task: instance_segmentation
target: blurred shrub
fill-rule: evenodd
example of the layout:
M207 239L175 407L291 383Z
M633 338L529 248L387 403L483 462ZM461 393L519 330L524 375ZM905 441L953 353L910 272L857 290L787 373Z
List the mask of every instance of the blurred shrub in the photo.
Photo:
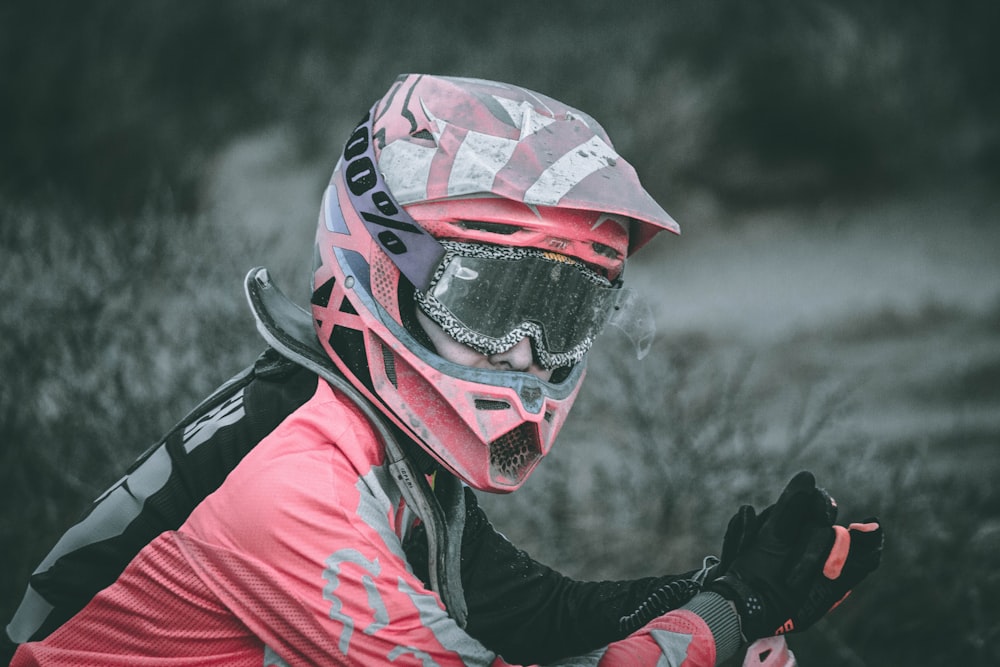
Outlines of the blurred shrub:
M199 186L211 154L239 134L275 121L278 116L294 122L310 101L310 88L303 88L299 79L300 63L308 46L320 46L330 59L347 58L366 22L357 18L365 3L318 3L291 8L281 0L223 0L207 3L179 3L157 0L139 3L105 0L83 4L64 0L41 2L9 2L0 9L0 144L5 147L0 162L0 183L4 196L33 200L56 196L103 215L88 222L107 222L108 218L139 214L153 200L189 213L198 205Z
M284 0L223 0L200 3L47 0L3 3L0 19L0 194L35 201L58 193L106 216L135 215L155 196L184 211L196 211L212 153L242 133L279 122L297 131L302 151L328 150L329 130L345 112L353 121L399 72L418 71L486 77L520 83L580 106L607 125L620 150L637 165L654 192L670 204L679 188L700 185L747 203L796 196L817 199L844 192L877 191L903 183L929 182L984 168L995 174L1000 164L998 45L991 37L1000 27L1000 10L994 2L826 2L633 2L626 11L612 3L589 0L545 4L516 0L488 11L458 0L416 5L392 3L289 3Z
M210 390L249 362L262 347L241 292L241 279L247 269L246 248L223 244L201 220L163 214L138 220L113 232L96 228L74 210L26 210L5 205L0 211L0 438L0 547L5 565L0 585L0 617L9 618L30 573L61 533L79 518L85 507L139 455Z

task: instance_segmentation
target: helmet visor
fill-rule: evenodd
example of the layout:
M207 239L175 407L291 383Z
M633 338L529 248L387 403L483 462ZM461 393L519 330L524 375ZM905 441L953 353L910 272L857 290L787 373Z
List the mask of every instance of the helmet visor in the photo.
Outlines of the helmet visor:
M446 251L427 292L416 292L416 300L422 311L459 342L486 354L497 354L510 348L525 336L531 336L539 363L548 369L580 362L614 311L622 293L619 287L578 261L560 254L536 249L449 242L443 241Z

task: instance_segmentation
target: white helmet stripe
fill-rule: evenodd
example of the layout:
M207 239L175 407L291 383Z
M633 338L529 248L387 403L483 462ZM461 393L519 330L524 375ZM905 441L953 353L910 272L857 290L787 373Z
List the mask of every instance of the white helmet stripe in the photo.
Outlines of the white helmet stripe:
M533 185L525 192L524 201L528 203L555 206L574 187L591 174L603 168L613 165L620 157L604 140L597 136L593 136L586 142L570 150L544 171Z
M535 112L531 104L526 101L516 102L510 99L492 96L504 108L520 130L520 141L555 121L554 118L541 115Z
M448 183L448 196L467 194L471 192L490 192L496 175L507 163L518 144L517 140L469 131L455 155Z
M427 196L427 185L432 161L438 150L436 146L421 146L407 141L397 140L385 146L382 150L378 161L380 170L391 193L398 203L404 205L417 201L425 200Z

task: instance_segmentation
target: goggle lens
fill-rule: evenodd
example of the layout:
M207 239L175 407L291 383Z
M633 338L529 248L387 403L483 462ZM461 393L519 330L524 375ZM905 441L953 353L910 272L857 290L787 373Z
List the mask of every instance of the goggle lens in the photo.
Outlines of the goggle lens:
M416 292L416 299L421 310L458 341L486 354L496 354L505 351L527 335L533 339L539 363L548 369L581 361L615 309L623 291L580 262L559 254L534 249L445 242L446 252L427 292Z

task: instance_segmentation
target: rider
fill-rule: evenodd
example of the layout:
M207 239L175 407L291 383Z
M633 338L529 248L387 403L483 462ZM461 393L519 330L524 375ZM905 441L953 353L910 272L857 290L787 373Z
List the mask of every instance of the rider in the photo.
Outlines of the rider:
M588 349L622 301L624 261L661 230L678 231L677 225L642 188L632 167L614 151L604 131L591 117L548 97L509 84L412 74L399 78L350 136L320 205L310 314L287 302L262 268L249 273L246 292L269 348L254 365L219 389L137 462L57 544L39 567L6 634L21 645L12 664L54 663L155 665L178 661L257 665L417 663L495 665L525 663L713 665L731 656L742 643L811 626L878 565L882 530L874 519L845 528L835 525L835 504L807 472L794 477L774 506L760 514L741 507L726 530L721 561L684 574L615 582L571 581L520 552L489 524L472 490L507 493L519 488L549 450L581 386Z

